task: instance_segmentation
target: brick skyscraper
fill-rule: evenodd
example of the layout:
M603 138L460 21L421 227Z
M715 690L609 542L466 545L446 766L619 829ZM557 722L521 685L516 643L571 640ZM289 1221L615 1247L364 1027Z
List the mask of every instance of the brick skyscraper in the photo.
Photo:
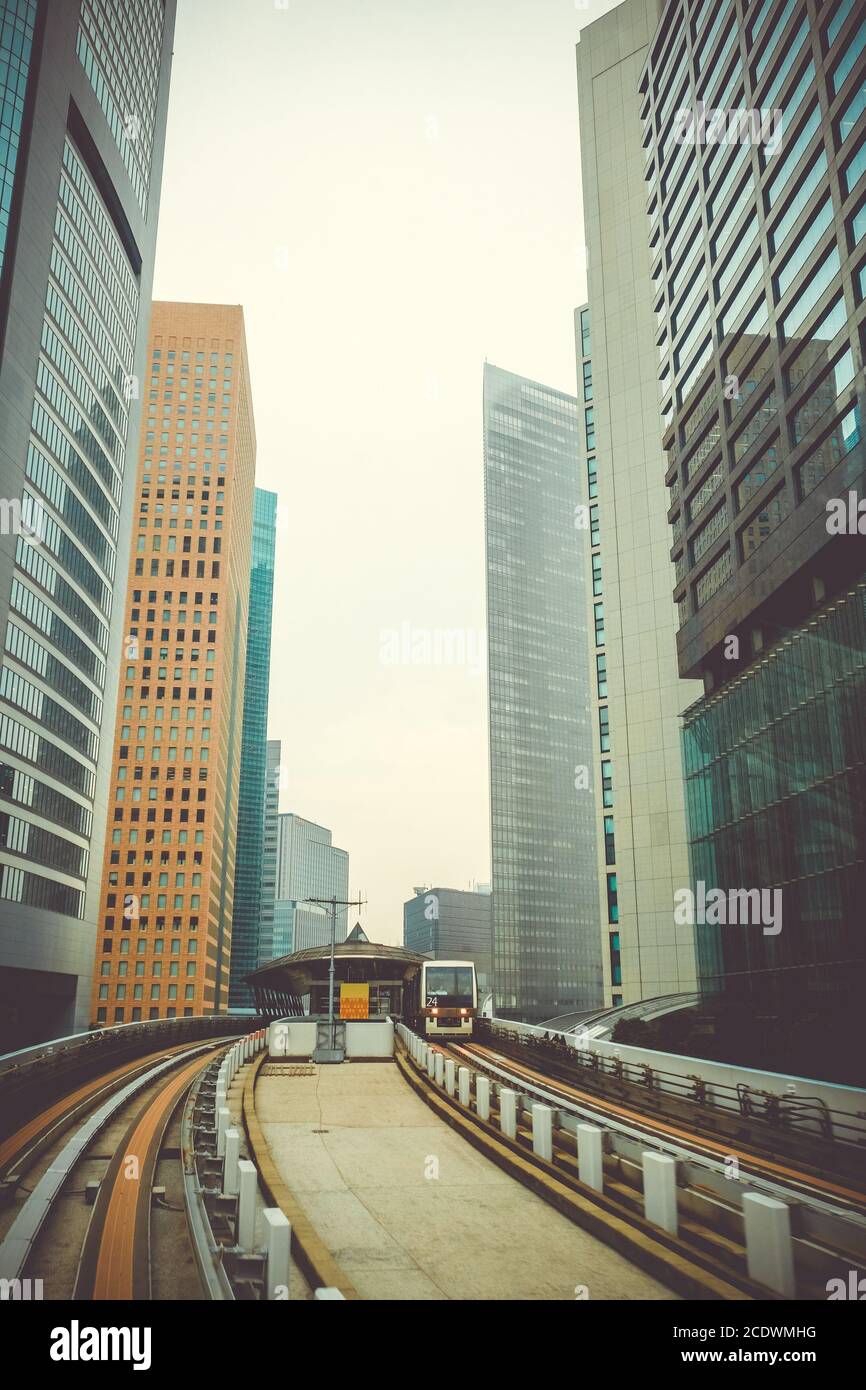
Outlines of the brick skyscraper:
M256 444L242 309L238 306L154 303L143 392L142 430L125 619L125 656L122 660L92 1010L94 1022L115 1023L222 1011L227 1005L241 747Z

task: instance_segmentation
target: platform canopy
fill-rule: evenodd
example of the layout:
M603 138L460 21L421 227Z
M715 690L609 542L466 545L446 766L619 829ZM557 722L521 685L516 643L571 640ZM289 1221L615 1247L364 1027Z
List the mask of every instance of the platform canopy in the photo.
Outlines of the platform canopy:
M301 950L274 960L252 972L246 979L254 990L258 1007L269 1015L277 1009L287 1014L301 1013L300 1000L312 995L312 1013L319 1011L323 991L329 983L330 946L325 945ZM417 972L428 957L396 946L375 943L355 938L337 944L334 951L336 988L345 983L393 985L390 1009L398 1008L398 989Z

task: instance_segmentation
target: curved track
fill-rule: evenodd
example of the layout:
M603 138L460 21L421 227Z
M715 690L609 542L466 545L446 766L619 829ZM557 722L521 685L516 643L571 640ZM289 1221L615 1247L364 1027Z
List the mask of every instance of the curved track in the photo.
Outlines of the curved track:
M731 1140L721 1141L645 1114L627 1106L603 1099L559 1078L553 1078L539 1070L482 1044L468 1043L464 1045L452 1044L446 1049L462 1059L482 1066L486 1063L553 1094L578 1104L597 1115L602 1115L680 1144L690 1152L712 1158L720 1162L730 1158L734 1146ZM859 1212L866 1212L866 1191L847 1187L749 1149L737 1140L736 1151L741 1168L773 1182Z

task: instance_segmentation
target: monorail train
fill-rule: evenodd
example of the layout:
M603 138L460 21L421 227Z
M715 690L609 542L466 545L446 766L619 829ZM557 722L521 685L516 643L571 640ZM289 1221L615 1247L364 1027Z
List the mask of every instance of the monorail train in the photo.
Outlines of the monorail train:
M407 1008L407 1020L422 1036L444 1038L455 1036L471 1037L478 1006L476 971L473 961L430 960L424 963L414 980Z

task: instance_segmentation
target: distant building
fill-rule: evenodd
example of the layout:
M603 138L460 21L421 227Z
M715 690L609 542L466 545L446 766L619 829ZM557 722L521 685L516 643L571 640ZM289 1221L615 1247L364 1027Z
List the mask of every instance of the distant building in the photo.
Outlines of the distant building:
M584 571L589 540L579 459L582 410L574 397L487 364L484 368L484 442L494 967L497 1014L530 1021L602 1003L603 977L597 872L596 819L591 781L595 758L589 675L589 635Z
M111 820L105 854L91 1021L111 1024L218 1013L227 1009L242 759L242 737L256 441L243 313L240 305L157 302L152 306L148 358L148 400L135 485L134 529L124 620L125 634L110 785ZM200 455L197 432L207 406L196 397L216 396L214 446ZM188 508L197 518L197 531L159 523L180 519Z
M277 499L276 494L256 487L254 499L241 758L230 973L230 1007L252 1006L252 992L244 982L247 975L258 966L261 956L263 869L268 744L267 736Z
M279 740L269 740L266 747L266 770L262 870L261 921L259 936L258 963L265 963L277 954L274 949L274 927L276 883L279 836L279 796L281 780L281 744Z
M466 959L475 961L480 993L487 993L492 987L492 899L489 888L485 891L467 891L438 887L416 887L412 898L403 904L403 944L407 950L441 959Z
M334 898L345 900L348 896L348 852L332 845L332 832L291 812L279 816L274 915L274 957L330 942L330 911L326 906L306 902L310 898ZM344 941L347 934L347 906L341 906L336 910L336 941Z

